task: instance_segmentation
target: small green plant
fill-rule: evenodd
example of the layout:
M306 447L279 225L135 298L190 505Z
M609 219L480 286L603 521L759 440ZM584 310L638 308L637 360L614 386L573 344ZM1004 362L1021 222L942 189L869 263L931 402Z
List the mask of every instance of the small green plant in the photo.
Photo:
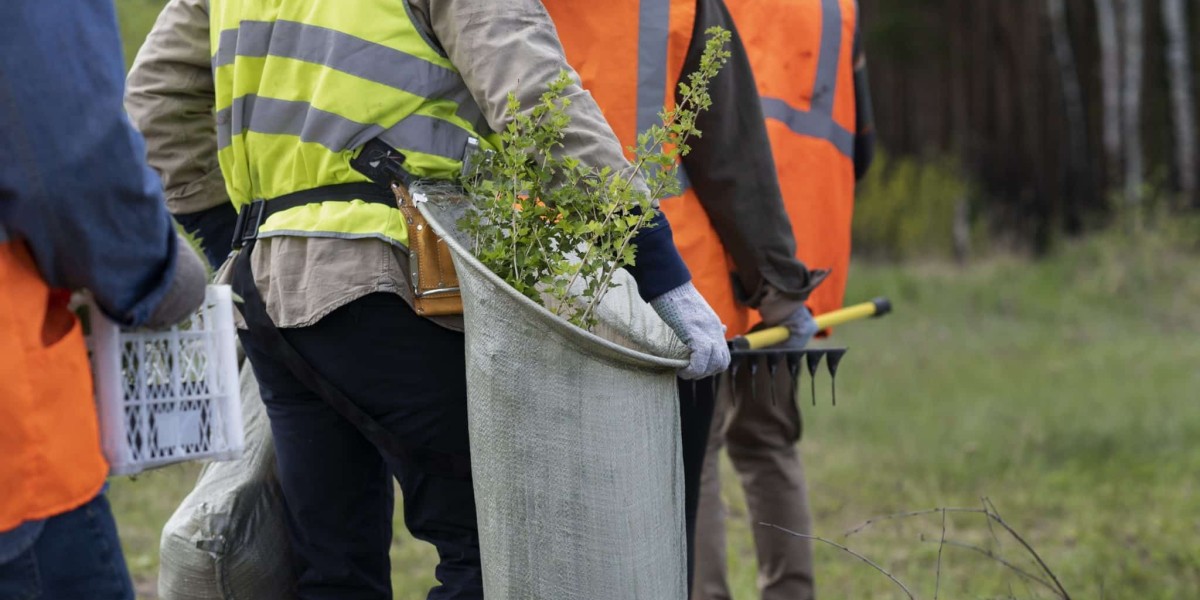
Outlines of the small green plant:
M507 109L509 125L500 135L502 147L465 178L464 186L475 205L458 225L471 239L476 258L522 294L540 303L548 295L547 306L561 317L585 329L595 324L595 308L613 284L616 269L635 264L637 249L633 241L638 232L651 225L656 199L677 195L681 189L676 173L679 158L690 152L689 140L702 134L696 127L697 114L712 104L707 87L730 56L726 48L731 34L720 27L710 28L699 68L680 84L677 104L659 113L662 123L638 135L631 167L617 172L583 165L577 158L560 154L570 117L566 112L571 100L562 94L573 83L566 71L559 74L532 109L525 113L515 95L509 94Z

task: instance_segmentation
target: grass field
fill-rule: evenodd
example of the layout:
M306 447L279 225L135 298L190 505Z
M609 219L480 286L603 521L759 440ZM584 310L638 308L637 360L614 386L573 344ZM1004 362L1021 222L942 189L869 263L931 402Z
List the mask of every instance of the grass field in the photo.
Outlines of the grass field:
M941 517L936 515L884 522L846 540L842 533L872 516L945 506L978 507L981 495L992 499L1007 521L1039 550L1075 599L1200 599L1200 296L1200 256L1181 252L1155 236L1133 241L1108 235L1064 247L1057 257L1036 263L1014 258L990 258L965 267L944 264L856 265L848 296L854 300L890 295L898 310L887 319L844 327L834 341L852 348L840 371L838 407L828 405L828 389L819 389L818 407L804 400L806 434L801 446L806 460L818 534L862 552L892 572L922 598L934 598ZM112 493L130 563L141 588L152 598L159 529L194 479L195 467L170 469L115 483ZM940 598L1047 598L1051 596L974 552L949 546L942 556ZM900 590L871 568L834 548L818 547L818 582L824 598L904 598ZM725 494L731 503L730 573L737 599L755 598L753 549L741 495L727 476ZM432 549L406 536L398 521L393 561L396 598L419 600L431 583ZM1035 568L1009 539L996 547L979 515L950 515L946 538L995 548L1024 568Z

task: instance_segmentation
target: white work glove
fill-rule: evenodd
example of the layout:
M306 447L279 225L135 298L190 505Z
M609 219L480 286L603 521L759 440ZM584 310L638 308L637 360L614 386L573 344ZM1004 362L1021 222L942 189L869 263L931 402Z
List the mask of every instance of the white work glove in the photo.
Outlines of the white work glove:
M208 276L204 257L200 257L185 238L176 234L176 259L169 287L157 306L142 326L151 329L164 329L184 320L197 310L204 299Z
M650 302L653 309L691 351L689 365L679 372L679 377L690 380L704 378L725 370L730 362L730 355L724 335L725 329L718 317L692 284L688 282L661 295Z

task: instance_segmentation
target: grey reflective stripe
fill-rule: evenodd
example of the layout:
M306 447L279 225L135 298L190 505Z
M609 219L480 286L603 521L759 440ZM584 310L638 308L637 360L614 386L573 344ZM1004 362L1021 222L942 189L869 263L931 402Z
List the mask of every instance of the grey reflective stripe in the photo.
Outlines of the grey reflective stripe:
M408 249L398 241L382 234L376 233L351 234L327 231L283 230L271 230L258 233L258 239L262 239L274 237L292 237L325 238L354 240L363 239L379 239L408 253Z
M848 157L853 157L854 136L851 132L834 121L832 116L811 111L807 112L794 109L784 101L778 98L762 97L762 106L764 117L782 122L797 134L829 141L843 154Z
M638 70L636 126L639 134L656 124L660 123L659 115L666 103L667 69L670 17L670 2L666 0L640 0L638 36Z
M811 111L821 114L832 115L837 90L838 70L841 56L842 36L842 14L840 0L822 0L822 29L819 59L812 97Z
M9 239L6 229L0 224L0 243L6 243Z
M439 156L458 161L463 160L468 142L473 136L465 130L447 121L418 114L407 117L377 137L392 148L402 151L412 151Z
M273 56L293 59L316 64L429 99L447 99L459 104L458 116L475 126L486 125L480 110L457 72L397 50L328 28L283 20L271 22L257 21L242 21L238 28L220 31L217 50L213 58L213 69L233 63L236 56L251 57Z
M305 102L282 100L249 95L234 99L231 106L216 113L218 149L224 149L231 144L233 136L250 131L267 134L297 135L304 142L316 143L334 152L356 148L377 137L395 148L439 156L453 160L461 160L468 140L472 135L467 131L447 121L423 115L411 115L387 130L377 124L363 124L330 112L318 109Z
M662 123L659 114L665 107L667 99L667 68L670 28L670 2L666 0L639 0L637 105L636 110L636 134L641 134L653 126ZM676 173L681 185L681 193L691 186L680 164Z
M274 99L247 95L233 100L232 106L217 113L218 149L223 149L231 143L232 137L250 131L266 134L282 134L299 136L302 141L317 143L332 151L336 152L356 147L384 132L381 126L358 123L331 112L317 109L305 102Z

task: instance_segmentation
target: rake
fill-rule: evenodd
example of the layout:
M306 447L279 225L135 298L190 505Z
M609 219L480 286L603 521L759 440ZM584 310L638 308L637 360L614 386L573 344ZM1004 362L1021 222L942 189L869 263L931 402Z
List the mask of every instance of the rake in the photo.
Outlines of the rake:
M805 369L809 373L813 404L816 404L816 375L823 360L831 378L832 403L836 406L836 374L841 361L847 352L847 348L806 348L797 350L774 347L787 341L790 332L784 327L775 327L753 332L737 337L730 341L732 363L725 372L712 378L714 396L724 378L730 381L732 401L736 403L738 386L734 385L741 373L749 373L751 401L757 401L760 373L767 376L771 401L776 402L776 381L781 369L786 372L791 383L789 390L796 390ZM892 308L891 302L885 298L877 298L871 301L854 305L814 317L818 329L822 330L863 319L880 317L891 312Z

